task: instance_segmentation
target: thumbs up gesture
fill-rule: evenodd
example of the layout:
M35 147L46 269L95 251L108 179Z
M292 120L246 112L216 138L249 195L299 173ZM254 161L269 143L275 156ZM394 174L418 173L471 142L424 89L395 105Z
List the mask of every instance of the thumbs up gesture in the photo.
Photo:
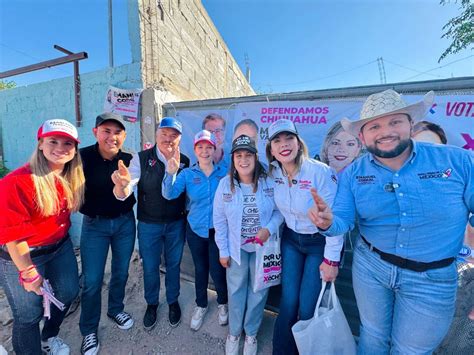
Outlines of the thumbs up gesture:
M117 187L123 190L124 189L128 186L131 180L131 177L128 169L125 165L122 160L118 160L118 169L114 171L112 175L111 176L112 180L116 186Z
M314 201L314 205L308 210L308 216L314 225L323 230L327 230L331 226L333 219L333 214L330 208L326 203L317 193L316 189L312 188L311 193Z
M166 171L168 174L173 175L178 171L180 164L180 151L179 146L176 146L173 151L171 157L167 160L167 164Z

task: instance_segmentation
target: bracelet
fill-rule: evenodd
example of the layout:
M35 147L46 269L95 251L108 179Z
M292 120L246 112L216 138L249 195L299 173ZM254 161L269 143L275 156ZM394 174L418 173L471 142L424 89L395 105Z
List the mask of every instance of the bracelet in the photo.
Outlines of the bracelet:
M33 264L24 269L19 271L19 273L20 275L24 273L28 272L36 268L36 265Z
M20 271L19 272L20 277L24 279L25 279L25 275L27 279L33 271L36 271L36 275L38 272L36 268L36 265L33 264L28 267Z
M340 266L340 262L338 261L332 261L326 258L323 258L323 262L328 265L336 267Z
M19 282L22 287L25 283L32 283L36 281L41 277L39 273L37 273L37 275L32 278L23 278L20 274L19 277Z

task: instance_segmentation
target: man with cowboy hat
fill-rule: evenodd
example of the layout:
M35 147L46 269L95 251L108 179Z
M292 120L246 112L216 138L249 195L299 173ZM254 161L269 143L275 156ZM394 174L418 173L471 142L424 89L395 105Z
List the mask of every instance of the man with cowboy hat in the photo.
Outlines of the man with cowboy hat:
M311 219L326 236L340 235L352 229L357 220L361 236L355 249L353 264L353 284L361 319L359 354L430 354L445 336L453 317L457 284L457 274L454 259L460 250L469 213L474 211L474 155L458 147L415 142L411 138L413 122L421 118L433 102L433 91L426 94L422 101L412 104L405 103L399 94L391 89L369 96L363 106L359 120L352 122L345 118L341 122L345 130L357 135L366 146L368 153L349 166L341 176L333 210L313 191L314 205L308 212Z

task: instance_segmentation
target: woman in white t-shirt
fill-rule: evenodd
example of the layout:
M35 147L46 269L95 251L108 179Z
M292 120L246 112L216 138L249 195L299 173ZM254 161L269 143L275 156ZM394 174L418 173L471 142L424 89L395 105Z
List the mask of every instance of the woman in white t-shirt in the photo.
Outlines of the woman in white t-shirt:
M243 329L245 333L244 354L257 354L257 341L256 336L263 317L263 312L268 293L268 288L254 293L253 286L255 275L255 243L262 244L266 242L270 236L276 233L283 220L274 203L274 188L273 181L269 179L262 165L258 162L256 145L254 140L248 136L242 135L234 139L231 152L232 156L229 174L221 180L215 195L213 213L216 243L219 249L220 262L227 270L227 285L229 297L229 334L226 341L226 354L238 354L240 336Z

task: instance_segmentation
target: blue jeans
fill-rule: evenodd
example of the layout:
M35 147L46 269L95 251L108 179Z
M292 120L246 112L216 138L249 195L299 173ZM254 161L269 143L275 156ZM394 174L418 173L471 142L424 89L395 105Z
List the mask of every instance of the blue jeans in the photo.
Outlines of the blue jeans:
M197 306L205 308L208 305L207 290L209 279L209 273L211 274L217 293L217 300L218 304L227 304L228 300L226 278L226 269L221 266L219 259L219 251L215 241L215 233L214 229L209 230L209 238L203 238L193 232L189 224L186 224L186 238L192 255L195 271L195 284L196 302Z
M81 241L80 245L81 251L83 282L83 287L81 299L81 315L79 325L82 336L97 332L101 314L101 294L105 265L110 247L112 252L111 267L111 274L108 297L108 314L113 316L123 311L124 307L123 301L124 299L130 259L133 252L135 240L135 220L133 210L128 213L114 219L98 218L92 218L84 215L82 226Z
M18 270L12 261L0 258L0 284L4 289L14 318L12 340L14 351L18 354L41 354L41 341L58 335L60 327L68 308L79 292L78 269L71 241L67 240L62 246L52 253L32 258L33 262L42 276L50 282L56 298L66 305L66 309L62 312L52 304L51 309L51 319L46 319L40 336L39 322L43 319L44 308L42 302L43 298L32 292L28 292L18 283Z
M367 245L359 238L355 251L353 265L353 285L361 320L360 335L358 354L431 354L443 339L449 328L454 314L457 284L457 273L455 263L443 268L429 270L425 272L417 272L400 268L380 259L379 255L369 249Z
M184 219L168 223L149 223L138 221L138 233L139 249L143 262L145 301L150 305L158 305L159 301L160 283L160 272L161 254L164 248L164 256L166 269L165 282L167 303L171 304L178 301L180 286L180 265L182 257L185 237L184 228Z
M246 336L256 336L263 318L264 309L269 289L267 288L254 293L253 286L255 278L255 262L256 252L249 253L241 249L241 263L239 266L236 261L231 258L230 266L227 270L227 283L229 298L229 334L235 336L240 336L244 329Z
M273 340L273 354L297 354L297 347L292 333L291 328L298 320L306 320L313 317L318 296L321 289L321 281L319 271L319 267L323 260L325 243L325 238L320 235L310 235L297 233L285 226L283 231L281 244L282 258L282 291L278 316L274 327Z

